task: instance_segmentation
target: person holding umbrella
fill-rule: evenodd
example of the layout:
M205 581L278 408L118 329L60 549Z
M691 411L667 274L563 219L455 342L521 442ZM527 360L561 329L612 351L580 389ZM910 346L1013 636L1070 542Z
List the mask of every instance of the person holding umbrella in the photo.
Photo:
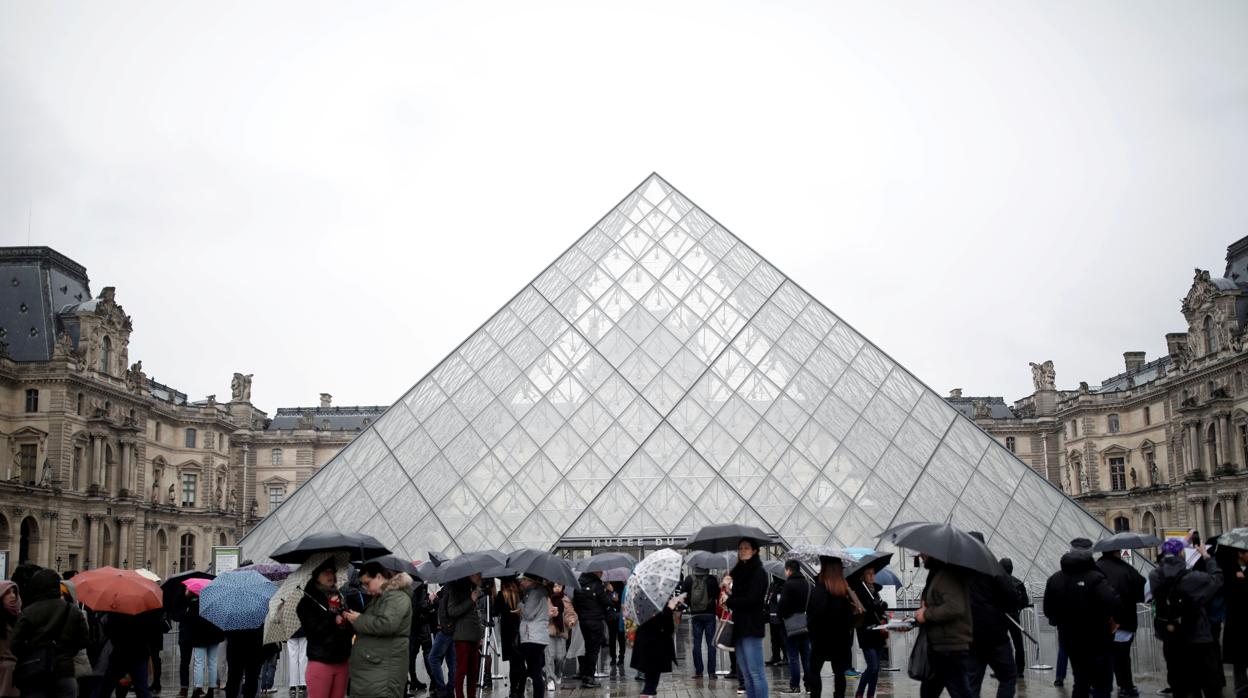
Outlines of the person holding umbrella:
M23 696L30 698L74 698L78 691L74 668L74 656L87 645L87 626L82 613L61 599L60 580L54 570L38 569L32 573L22 589L25 594L24 606L13 628L10 647L17 661L14 673L15 684Z
M521 672L512 671L511 691L513 696L523 698L526 679L531 680L533 687L533 698L543 698L545 693L545 660L547 648L550 642L549 623L556 614L556 610L551 600L550 590L545 582L526 576L519 582L519 623L517 629L518 650L516 663L520 665Z
M522 698L525 680L527 676L524 661L520 653L521 593L519 581L513 577L502 578L500 588L495 597L491 612L498 621L501 658L509 663L509 698Z
M880 670L881 655L887 644L887 630L871 628L888 622L887 614L888 604L878 595L883 587L875 581L876 568L868 564L849 575L850 588L864 608L864 615L857 630L858 645L862 652L867 666L860 677L855 693L855 698L874 698Z
M687 597L683 593L672 597L666 604L661 611L638 626L636 632L633 653L630 666L644 676L644 683L641 693L641 698L654 698L657 694L658 685L662 675L672 671L676 658L674 613L677 606Z
M330 557L316 567L312 574L312 583L303 588L303 596L297 605L296 612L306 639L308 698L343 698L346 691L354 630L343 616L347 606L338 585L337 559Z
M187 587L187 605L184 623L188 625L189 644L192 649L191 683L193 689L192 698L213 698L215 688L217 684L217 657L220 645L224 639L224 631L201 616L201 599L200 594L207 585L206 580L193 579L183 582Z
M725 605L731 610L734 626L734 641L739 668L743 677L748 698L764 698L769 693L763 658L763 643L767 621L766 597L769 584L769 576L758 556L759 541L752 538L741 538L737 545L738 562L731 571L732 589Z
M556 583L552 585L551 604L553 609L548 624L548 641L545 663L552 668L552 676L548 684L548 689L553 691L562 680L565 660L572 629L578 624L579 620L571 600L565 593L563 585Z
M603 571L597 570L582 573L578 580L578 586L573 597L573 603L580 621L580 627L585 643L585 652L579 659L579 670L582 688L599 688L601 684L595 677L597 660L605 644L607 611L611 603L602 579Z
M412 609L410 595L413 579L404 572L394 573L377 562L367 562L362 568L359 576L362 585L372 600L362 613L352 610L343 611L342 617L353 626L357 636L350 658L350 682L353 695L371 698L403 698L406 684L408 661L408 649Z
M93 698L101 698L112 695L127 675L131 678L136 695L142 698L150 698L153 694L149 687L148 662L150 655L150 638L154 635L163 635L164 627L160 609L134 614L108 612L103 614L102 623L103 632L111 646L107 668L92 694Z
M452 582L447 605L447 615L454 628L453 635L455 655L454 692L456 698L477 698L477 684L475 676L480 660L479 648L483 635L483 631L477 609L482 577L480 573L475 573L464 579L460 579Z
M822 687L821 673L824 662L831 663L834 673L834 698L844 698L847 687L846 673L850 665L855 616L862 610L857 605L844 574L844 563L840 557L822 556L820 560L820 572L812 586L808 616L808 622L811 650L807 683L811 698L820 698Z

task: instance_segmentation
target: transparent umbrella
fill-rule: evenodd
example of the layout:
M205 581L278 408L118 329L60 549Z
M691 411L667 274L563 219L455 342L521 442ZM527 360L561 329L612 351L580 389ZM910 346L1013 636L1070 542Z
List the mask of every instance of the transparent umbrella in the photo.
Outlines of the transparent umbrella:
M627 593L621 609L627 631L631 632L651 618L658 614L671 597L681 579L682 556L669 547L649 554L635 566L626 584Z

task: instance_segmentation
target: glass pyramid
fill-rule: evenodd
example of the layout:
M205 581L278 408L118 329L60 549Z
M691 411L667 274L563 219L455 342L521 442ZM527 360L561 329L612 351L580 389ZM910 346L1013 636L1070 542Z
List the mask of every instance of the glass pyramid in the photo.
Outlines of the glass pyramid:
M889 525L914 520L944 521L985 534L995 553L1015 560L1015 576L1032 582L1048 577L1072 538L1108 535L1097 521L658 176L653 174L245 537L246 555L259 559L293 536L326 529L367 531L408 558L486 548L550 547L562 539L631 536L684 536L708 522L741 521L775 532L790 545L807 542L870 546Z

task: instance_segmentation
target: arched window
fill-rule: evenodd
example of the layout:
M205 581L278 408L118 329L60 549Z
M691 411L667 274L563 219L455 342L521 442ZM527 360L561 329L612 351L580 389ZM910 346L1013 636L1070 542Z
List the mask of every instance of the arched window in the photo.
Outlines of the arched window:
M1203 330L1206 353L1211 353L1217 351L1216 340L1216 336L1214 330L1214 324L1211 316L1206 316L1204 320Z
M195 536L191 533L185 533L180 537L179 552L179 570L184 571L195 569Z
M1115 533L1130 531L1130 520L1124 516L1118 516L1113 521L1113 525Z
M1006 437L1006 446L1008 450L1012 453L1016 453L1016 441L1015 437Z
M1118 433L1120 429L1120 420L1118 414L1109 414L1107 418L1108 426L1108 433Z
M271 452L271 464L275 466L280 466L283 462L283 450L280 448L274 448Z
M108 336L104 336L101 343L99 370L102 373L108 374L111 363L112 345L111 340Z

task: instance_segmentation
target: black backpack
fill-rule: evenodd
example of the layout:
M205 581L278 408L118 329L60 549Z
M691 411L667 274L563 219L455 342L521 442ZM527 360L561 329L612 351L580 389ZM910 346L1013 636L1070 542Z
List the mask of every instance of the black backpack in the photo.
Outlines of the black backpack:
M1180 639L1196 622L1199 610L1199 606L1192 597L1181 589L1181 582L1190 570L1183 570L1160 589L1154 592L1155 606L1154 628L1158 638L1164 641Z

